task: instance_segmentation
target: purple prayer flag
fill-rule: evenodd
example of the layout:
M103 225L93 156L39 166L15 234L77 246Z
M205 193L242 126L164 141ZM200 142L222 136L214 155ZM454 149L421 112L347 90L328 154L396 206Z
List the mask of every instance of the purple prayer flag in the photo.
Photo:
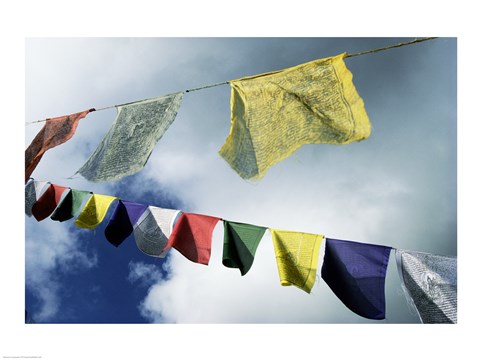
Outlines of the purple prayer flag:
M107 239L113 245L118 247L133 231L133 226L138 220L148 206L146 205L123 200L119 200L113 214L110 219L106 227L104 232Z
M335 294L350 310L363 317L376 320L385 319L385 278L391 247L371 244L367 244L350 241L331 239L327 238L326 242L324 260L321 272L321 276Z

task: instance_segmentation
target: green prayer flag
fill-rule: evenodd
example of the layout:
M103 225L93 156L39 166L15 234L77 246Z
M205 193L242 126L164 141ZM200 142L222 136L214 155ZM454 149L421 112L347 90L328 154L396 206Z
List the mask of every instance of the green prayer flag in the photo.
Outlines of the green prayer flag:
M52 214L51 219L60 222L68 220L74 217L80 210L82 204L87 195L91 194L91 192L87 191L71 189L64 197L61 201L58 206Z
M222 262L224 266L232 268L239 268L242 276L248 272L252 265L257 247L267 228L248 224L232 222L224 220L224 237L223 258Z

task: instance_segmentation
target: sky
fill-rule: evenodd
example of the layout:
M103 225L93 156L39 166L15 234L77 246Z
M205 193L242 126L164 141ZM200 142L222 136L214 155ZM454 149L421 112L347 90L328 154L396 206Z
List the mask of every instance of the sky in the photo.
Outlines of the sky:
M324 235L328 237L443 255L457 255L456 165L456 38L441 38L431 41L346 59L358 92L363 99L372 125L372 135L366 140L346 145L305 145L283 162L272 167L261 181L247 181L240 178L218 154L230 130L229 85L186 93L175 121L155 148L145 168L134 175L109 183L92 183L75 174L107 132L117 114L115 109L93 112L81 121L74 137L66 143L47 152L32 176L36 179L145 204L216 216L229 220L276 228ZM137 248L132 234L118 249L106 241L103 231L113 210L113 205L102 224L93 231L78 228L70 221L62 223L25 218L25 305L34 321L40 323L185 323L189 324L248 323L378 323L355 314L343 305L320 277L324 243L321 247L316 283L310 295L295 287L282 287L279 282L271 236L266 232L259 246L252 269L245 277L222 265L223 226L218 222L212 238L212 255L209 266L192 263L173 249L165 260L147 256ZM344 52L355 53L411 40L406 38L36 38L26 40L26 118L31 121L153 97L288 67ZM385 323L419 323L419 317L404 297L392 251L387 271ZM29 144L43 123L26 126L25 148Z
M354 53L414 38L342 38L343 35L391 36L401 34L448 35L436 40L345 60L372 122L372 136L365 141L344 146L307 145L269 170L262 181L255 183L242 181L217 153L229 133L229 90L227 85L186 94L176 121L157 145L146 167L138 174L110 184L94 184L80 178L68 179L85 161L108 130L116 115L113 109L89 114L80 124L72 140L48 152L32 176L39 179L158 206L173 207L244 222L451 256L462 250L463 259L470 260L475 245L468 240L475 221L471 211L461 212L457 242L456 39L448 36L460 33L455 21L445 21L458 10L437 8L437 16L425 23L421 3L413 14L408 6L396 8L397 18L363 14L364 3L345 14L345 27L328 26L334 18L323 18L322 23L302 21L304 38L291 38L295 28L273 26L257 33L232 31L231 17L215 15L213 24L206 15L191 19L189 36L234 36L252 34L256 38L164 38L186 27L174 16L153 22L156 12L142 13L146 21L138 23L137 9L117 7L115 17L102 5L76 7L78 17L45 13L35 4L14 23L11 15L5 22L25 36L5 38L6 47L13 45L16 55L3 58L10 64L1 70L18 76L3 97L12 104L6 113L20 109L17 161L11 160L21 183L23 152L42 125L24 126L24 122L142 99L282 68L343 52ZM387 320L370 322L345 308L320 278L309 295L294 287L280 287L269 233L261 241L252 269L245 277L221 265L222 225L215 228L210 266L193 264L173 250L164 262L139 253L132 238L116 249L102 237L105 222L93 232L47 220L38 222L23 215L23 205L10 200L10 208L22 216L17 229L25 229L24 240L13 229L2 245L2 281L9 296L4 297L2 324L8 324L7 341L0 346L1 355L40 355L44 358L85 358L94 352L125 359L142 354L144 358L157 358L159 353L197 356L201 347L207 357L243 357L253 351L235 344L240 337L258 353L272 357L299 357L341 349L343 355L371 359L371 347L394 357L411 352L448 359L472 344L462 332L475 323L475 312L467 312L474 298L471 287L460 287L460 324L452 328L418 326L419 320L402 293L392 252L388 268L386 288ZM476 198L475 175L465 160L458 162L462 175L458 201L462 210ZM474 150L475 132L464 130L471 117L467 111L475 102L462 103L458 111L464 142L457 144L463 157ZM238 19L249 17L251 26L263 17L261 3L253 13L248 7L237 8ZM100 24L105 27L92 34L142 36L142 29L148 28L146 38L82 38ZM470 83L475 76L466 66L457 69L463 84ZM472 275L472 261L459 262L459 277ZM409 22L409 31L387 30L390 24ZM24 324L24 307L28 307L37 324ZM468 33L458 42L464 63ZM31 38L38 36L81 36L77 38ZM362 12L362 26L348 31L359 19ZM16 184L17 197L23 197L23 188ZM290 38L257 38L258 34ZM316 11L301 16L312 20ZM81 25L69 27L75 17ZM202 10L193 4L192 14ZM435 346L447 342L458 346ZM321 268L323 244L318 262Z

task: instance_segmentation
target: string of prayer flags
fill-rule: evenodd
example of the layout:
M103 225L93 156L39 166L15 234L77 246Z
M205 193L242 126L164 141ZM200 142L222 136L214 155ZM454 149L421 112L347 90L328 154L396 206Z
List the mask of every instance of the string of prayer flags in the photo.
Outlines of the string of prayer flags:
M57 206L60 201L62 195L64 191L69 188L53 184L50 185L37 201L33 204L32 209L32 213L37 221L41 221L51 215Z
M411 299L418 313L422 323L457 323L457 258L450 256L442 256L419 252L400 250L396 250L396 254L397 266L402 283L406 291L406 295Z
M326 238L326 242L324 260L321 272L321 276L338 298L352 311L361 316L369 319L380 320L385 318L385 278L391 247Z
M281 285L286 286L294 285L310 294L316 278L318 259L321 242L325 237L322 235L312 234L290 231L270 229L272 236L278 271Z
M234 222L223 220L224 228L224 241L222 262L224 266L232 268L238 268L240 271L242 276L246 274L252 266L257 248L267 228L253 225Z
M79 122L82 118L86 117L89 112L94 111L94 109L90 109L81 112L65 116L47 119L43 127L42 128L25 151L25 182L30 177L46 151L68 141L74 134Z
M181 211L177 210L160 208L153 206L148 206L147 210L142 214L134 226L134 237L138 248L147 255L164 258L168 252L165 248L178 219L182 213Z
M88 200L85 206L80 213L74 224L81 228L93 229L97 227L103 220L112 202L119 198L111 196L97 194L93 194Z
M118 247L133 231L133 226L147 208L147 205L140 204L133 202L123 200L119 200L115 209L104 231L106 239L112 244Z
M371 127L362 99L358 94L352 81L352 75L344 63L345 52L336 56L313 61L282 70L246 77L231 82L231 126L229 135L219 153L243 179L261 179L270 167L288 157L297 149L306 144L344 144L365 139L370 135Z
M111 128L97 148L85 163L77 172L82 175L88 180L96 182L104 182L117 180L125 176L134 174L142 169L145 165L156 144L161 138L174 120L183 98L182 92L125 105L117 106L117 116Z
M74 189L70 189L61 200L54 212L52 213L51 218L53 220L62 222L73 218L80 210L81 206L88 195L92 194L92 192Z
M208 265L210 257L211 251L212 234L215 226L220 219L220 218L205 215L189 213L184 212L180 217L171 235L168 240L165 250L171 247L173 247L188 259L193 262Z

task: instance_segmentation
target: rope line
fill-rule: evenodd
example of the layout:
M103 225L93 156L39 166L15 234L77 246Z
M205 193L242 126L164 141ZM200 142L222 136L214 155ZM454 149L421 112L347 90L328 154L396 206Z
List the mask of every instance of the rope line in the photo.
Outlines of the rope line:
M436 39L439 37L428 37L426 38L414 39L414 40L387 46L358 53L352 54L346 54L345 58L353 57L368 54L374 53L395 48L409 45L426 41ZM94 108L90 111L100 111L122 106L128 105L144 101L149 100L155 99L156 97L138 100L121 104L115 105L99 108ZM225 81L218 83L189 89L182 91L186 93L209 88L228 84L231 81ZM25 122L26 126L35 123L44 122L49 119L43 119L30 122Z

